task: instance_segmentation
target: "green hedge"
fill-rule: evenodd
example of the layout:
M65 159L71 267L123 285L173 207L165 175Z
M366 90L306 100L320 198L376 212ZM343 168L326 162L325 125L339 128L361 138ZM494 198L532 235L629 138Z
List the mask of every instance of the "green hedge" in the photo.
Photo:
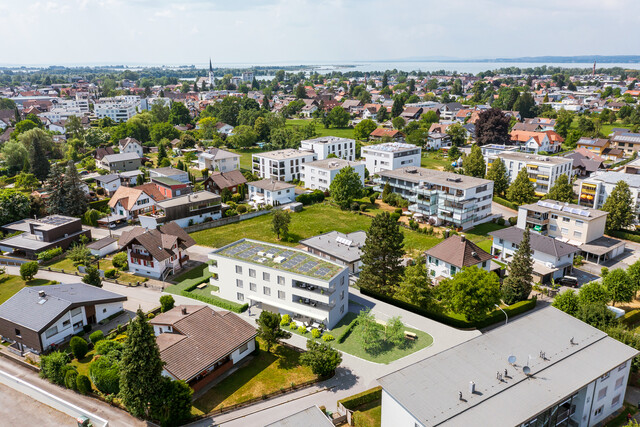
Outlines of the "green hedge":
M338 401L338 403L343 405L346 408L352 410L364 404L381 399L382 393L382 386L378 386L373 388Z
M248 304L246 303L242 305L237 303L231 302L215 296L205 296L188 292L183 290L179 295L191 298L210 304L217 306L226 310L232 311L238 313L242 313L248 309Z
M204 277L199 279L182 290L189 292L190 292L196 288L196 287L205 282L209 282L210 277Z
M640 243L640 235L637 234L632 232L626 231L611 231L606 233L609 235L618 238L631 241L638 243Z
M514 210L518 211L519 207L518 205L507 200L496 196L493 196L493 201L504 206Z
M108 205L110 198L106 198L101 200L90 202L88 205L89 209L93 209L100 210Z
M631 311L620 317L619 321L623 324L628 327L630 327L640 322L640 309L636 309Z
M351 333L357 325L358 321L358 318L354 318L341 334L337 337L336 341L339 343L343 343L344 341Z
M501 310L492 311L486 318L476 321L471 321L450 316L445 313L441 313L430 311L406 302L397 300L391 297L361 288L359 292L395 306L456 328L467 329L475 328L480 329L491 325L505 319ZM521 301L503 309L510 318L532 309L536 306L537 300L536 298L529 300Z

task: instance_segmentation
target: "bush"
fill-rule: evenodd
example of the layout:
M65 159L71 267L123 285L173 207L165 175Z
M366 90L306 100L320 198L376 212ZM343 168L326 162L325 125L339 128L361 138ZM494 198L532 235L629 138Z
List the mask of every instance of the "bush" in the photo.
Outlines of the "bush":
M337 338L337 342L342 344L345 340L351 333L354 330L358 323L358 319L356 317L345 329Z
M21 265L20 268L20 274L22 279L26 281L28 281L32 280L37 273L39 269L38 263L35 261L31 261L33 262L28 262Z
M247 212L247 206L245 205L240 205L237 207L237 211L239 214L243 214Z
M504 226L505 224L505 219L503 217L499 217L497 220L497 224L501 226Z
M108 357L101 357L90 364L89 371L90 377L97 389L106 394L116 394L119 392L120 372L117 363Z
M63 251L61 247L57 247L52 249L41 252L37 255L38 260L43 261L45 262L50 260L57 256L62 254Z
M397 208L393 211L398 214L402 214L403 211L402 208Z
M291 330L297 330L298 326L297 326L296 322L294 322L292 321L289 326Z
M291 318L289 314L284 314L281 319L280 325L282 326L286 326L290 324L291 322Z
M45 378L49 379L53 383L59 385L64 385L64 381L66 373L66 367L69 360L68 356L64 353L60 351L56 351L49 354L41 356L40 363L41 370L40 375Z
M242 304L243 305L234 302L228 301L218 297L213 296L205 296L184 291L182 291L180 295L198 300L206 303L211 304L224 309L238 313L242 313L248 309L248 303Z
M391 219L392 219L397 222L401 216L402 215L396 212L390 214Z
M104 271L104 274L105 278L112 279L116 278L117 272L117 270L115 269L108 269Z
M316 339L320 338L320 337L322 334L320 330L318 329L313 329L311 332L312 337Z
M493 200L493 201L504 206L517 211L519 207L517 204L511 202L499 197L495 196L494 195Z
M322 336L322 340L326 342L329 342L334 340L335 339L333 335L329 334L325 334Z
M82 338L77 336L71 337L70 347L75 358L79 360L85 357L88 351L88 345L86 341Z
M122 271L128 269L128 264L127 253L125 252L120 252L113 256L112 261L113 266L118 269Z
M628 327L631 327L640 322L640 309L636 309L628 312L624 315L619 318L619 322Z
M72 369L73 370L67 370L64 381L67 388L73 390L77 390L77 380L78 374L76 370Z
M373 388L338 401L338 404L342 404L346 408L352 410L367 403L373 402L381 399L382 395L382 386L378 386Z
M104 340L104 333L100 330L96 330L96 331L90 334L90 340L94 345L98 343L99 341Z
M92 390L90 379L85 375L77 375L76 380L76 388L78 392L84 395L85 395L91 392Z
M108 340L102 340L95 345L96 354L101 355L108 355L113 358L114 351L120 353L124 349L124 345L118 341Z
M517 223L517 217L510 217L508 220L511 226L515 226Z
M302 325L298 327L297 332L304 335L305 334L307 333L307 328Z
M243 198L243 196L241 194L237 193L235 194L233 194L232 199L233 202L238 203L242 202Z
M360 211L362 212L366 212L367 210L367 205L363 204L361 204L360 207Z
M159 301L161 305L161 311L162 313L166 312L170 310L174 307L175 302L174 298L170 295L164 295L160 297Z
M153 319L155 316L155 314L153 313L148 313L147 316L148 319Z
M371 204L375 204L375 202L377 198L377 196L373 195L372 194L369 198L369 200Z

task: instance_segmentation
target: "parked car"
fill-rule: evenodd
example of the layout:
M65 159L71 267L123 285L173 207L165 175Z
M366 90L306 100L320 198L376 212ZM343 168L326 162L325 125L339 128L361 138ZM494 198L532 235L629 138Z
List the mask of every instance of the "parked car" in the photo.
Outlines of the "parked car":
M578 287L578 280L576 277L570 276L565 276L561 278L556 282L562 286L574 287Z

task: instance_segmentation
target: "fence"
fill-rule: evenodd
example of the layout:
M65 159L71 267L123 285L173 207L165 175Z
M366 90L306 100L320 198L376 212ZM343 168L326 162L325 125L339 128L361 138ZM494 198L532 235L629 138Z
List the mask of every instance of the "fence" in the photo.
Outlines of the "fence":
M89 418L94 426L108 427L108 421L90 412L79 407L29 383L11 375L3 371L0 371L0 383L1 383L42 403L68 415L74 418L85 417Z
M20 266L25 263L30 261L31 260L21 259L2 257L0 257L0 265L13 266Z
M234 216L223 218L216 220L201 223L190 226L184 228L187 233L191 233L208 229L222 226L238 222L249 219L266 214L271 213L271 210L262 210Z

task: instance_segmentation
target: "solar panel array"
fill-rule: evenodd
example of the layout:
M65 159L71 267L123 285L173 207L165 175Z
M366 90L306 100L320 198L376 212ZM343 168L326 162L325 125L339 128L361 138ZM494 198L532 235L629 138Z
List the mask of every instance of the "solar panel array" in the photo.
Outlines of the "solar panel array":
M65 224L75 220L75 218L71 218L55 215L53 216L49 216L38 220L38 222L45 224L52 225L56 225L56 226Z
M306 256L299 254L293 257L282 264L285 268L292 268L300 263L306 259Z
M314 261L307 261L307 262L298 267L298 269L302 272L308 272L319 264L318 262Z

